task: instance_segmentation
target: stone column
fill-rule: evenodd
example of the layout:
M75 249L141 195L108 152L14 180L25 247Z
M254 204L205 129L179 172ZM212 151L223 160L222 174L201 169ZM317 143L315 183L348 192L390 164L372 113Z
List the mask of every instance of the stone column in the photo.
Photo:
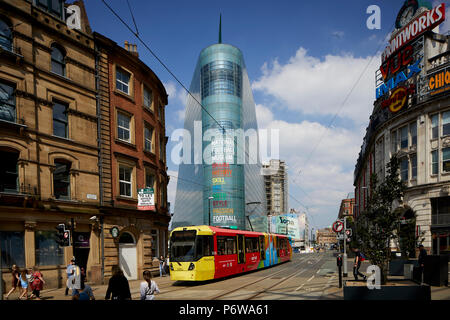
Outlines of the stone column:
M25 231L24 234L25 256L25 264L26 268L31 268L36 264L35 255L35 235L36 221L25 221L24 223L24 227Z

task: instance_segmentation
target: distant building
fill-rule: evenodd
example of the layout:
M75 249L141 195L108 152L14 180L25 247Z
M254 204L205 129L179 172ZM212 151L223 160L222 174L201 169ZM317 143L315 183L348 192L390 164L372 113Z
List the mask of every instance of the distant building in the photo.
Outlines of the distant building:
M269 163L262 164L263 170L264 178L267 202L267 208L268 214L273 215L277 215L287 213L288 209L288 184L287 167L284 161L280 160L276 160L272 159Z
M332 229L333 228L325 228L317 230L316 235L316 244L322 246L326 245L329 246L329 245L337 243L336 234Z
M345 214L345 216L353 216L355 204L355 198L353 194L349 194L346 199L342 199L339 211L338 218L343 218Z

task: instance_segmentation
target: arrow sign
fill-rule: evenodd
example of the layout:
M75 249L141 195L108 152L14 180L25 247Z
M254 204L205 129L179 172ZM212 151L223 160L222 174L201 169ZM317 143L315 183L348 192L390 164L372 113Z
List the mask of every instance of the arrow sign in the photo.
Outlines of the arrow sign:
M343 231L344 225L342 221L340 220L338 220L333 223L332 228L334 232L339 233Z

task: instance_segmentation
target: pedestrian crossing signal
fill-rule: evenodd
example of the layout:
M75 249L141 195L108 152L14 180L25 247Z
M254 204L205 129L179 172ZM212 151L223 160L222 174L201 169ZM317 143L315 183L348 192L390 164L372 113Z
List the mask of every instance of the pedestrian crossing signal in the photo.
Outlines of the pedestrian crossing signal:
M65 229L65 225L63 224L59 224L56 228L58 231L56 235L56 239L55 240L61 247L70 246L70 231Z

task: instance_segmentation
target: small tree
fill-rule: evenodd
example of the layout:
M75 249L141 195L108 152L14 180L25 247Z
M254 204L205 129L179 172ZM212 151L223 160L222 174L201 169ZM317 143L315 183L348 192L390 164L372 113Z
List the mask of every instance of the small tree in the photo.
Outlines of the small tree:
M399 177L399 163L397 158L393 156L387 166L387 176L380 184L376 174L372 174L370 181L370 193L368 203L366 208L357 219L356 224L356 231L360 249L365 254L372 264L378 266L381 271L381 283L385 284L387 280L389 262L391 257L390 246L390 242L397 237L397 232L400 219L398 211L393 208L396 201L399 201L403 196L405 186Z

